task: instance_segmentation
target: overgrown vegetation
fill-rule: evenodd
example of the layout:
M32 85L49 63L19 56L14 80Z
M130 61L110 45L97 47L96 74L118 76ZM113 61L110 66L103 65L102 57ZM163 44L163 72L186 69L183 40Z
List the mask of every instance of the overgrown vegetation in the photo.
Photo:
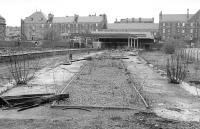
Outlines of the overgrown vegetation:
M30 81L33 77L34 79L35 73L38 69L39 60L37 59L38 60L34 59L36 60L30 60L30 56L32 55L26 54L23 52L21 52L20 55L15 55L14 53L10 53L9 57L10 57L8 69L9 69L10 75L13 81L14 81L16 85L26 85L28 81Z
M164 48L162 48L165 53L168 54L173 54L175 51L175 45L171 43L167 43L162 47Z
M186 63L180 58L182 57L178 55L174 55L169 58L167 60L166 68L167 72L167 76L169 80L170 83L173 83L178 84L186 78L187 72L187 63Z

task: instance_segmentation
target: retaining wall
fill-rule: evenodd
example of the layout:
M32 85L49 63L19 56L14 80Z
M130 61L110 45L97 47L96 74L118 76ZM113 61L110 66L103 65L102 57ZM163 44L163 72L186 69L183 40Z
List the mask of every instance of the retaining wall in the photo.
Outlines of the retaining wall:
M21 59L30 59L41 58L53 56L58 55L63 55L71 53L73 54L74 53L80 53L90 51L98 51L98 49L82 48L84 49L72 49L56 50L52 50L37 52L29 52L18 54L8 55L4 55L0 56L0 63L9 62L12 57L17 58L20 60Z

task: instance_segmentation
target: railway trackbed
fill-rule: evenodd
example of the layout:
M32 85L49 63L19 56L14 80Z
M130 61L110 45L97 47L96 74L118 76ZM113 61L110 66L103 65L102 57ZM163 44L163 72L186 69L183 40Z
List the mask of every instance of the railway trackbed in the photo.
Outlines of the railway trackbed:
M64 94L69 93L69 99L65 102L58 103L54 102L51 106L53 108L59 109L84 108L92 110L92 109L113 110L142 110L149 109L150 107L143 96L140 92L134 85L134 81L131 75L127 73L127 69L123 61L124 60L129 59L122 54L110 52L109 53L105 53L99 56L94 56L91 60L84 63L79 72L74 75L68 82L63 89L62 89L56 94ZM132 85L130 88L130 82L127 80L130 80Z

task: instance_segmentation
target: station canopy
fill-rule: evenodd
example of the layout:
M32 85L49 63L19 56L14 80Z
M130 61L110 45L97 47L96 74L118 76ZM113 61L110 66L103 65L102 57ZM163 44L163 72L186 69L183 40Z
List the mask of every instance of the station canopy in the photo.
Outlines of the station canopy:
M154 39L154 37L152 33L150 32L122 32L124 31L120 32L116 31L116 32L100 31L93 31L95 32L91 32L91 36L92 35L99 38L127 38L131 37L134 38L149 39Z
M147 39L154 39L154 37L152 33L150 32L132 32L116 31L91 31L93 32L85 33L64 33L60 35L65 36L80 36L85 37L100 38L132 38Z

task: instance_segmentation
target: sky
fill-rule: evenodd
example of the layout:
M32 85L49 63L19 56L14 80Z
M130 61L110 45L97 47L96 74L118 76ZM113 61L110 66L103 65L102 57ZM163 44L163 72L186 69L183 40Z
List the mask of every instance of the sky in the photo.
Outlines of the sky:
M109 23L114 23L115 19L130 18L134 17L135 18L141 17L146 18L150 18L154 17L156 23L158 22L159 14L161 10L163 14L183 14L187 12L187 9L189 9L191 14L196 13L200 8L200 0L0 0L0 15L4 17L8 26L20 26L20 21L26 17L30 16L32 14L37 10L42 12L47 15L50 13L54 14L55 17L64 16L72 16L77 13L80 16L87 16L90 14L96 14L97 15L105 13L107 17Z

